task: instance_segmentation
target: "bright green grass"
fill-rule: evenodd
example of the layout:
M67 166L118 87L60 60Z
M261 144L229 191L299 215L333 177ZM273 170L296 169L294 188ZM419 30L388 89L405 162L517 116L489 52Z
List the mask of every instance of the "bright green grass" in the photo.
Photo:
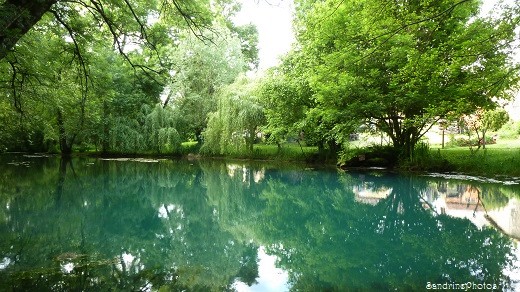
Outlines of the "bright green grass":
M280 149L275 145L255 144L252 158L257 159L265 159L270 160L274 159L289 160L295 160L304 161L309 159L318 153L318 148L316 147L303 146L301 147L297 144L284 144Z
M198 142L196 141L189 141L185 142L182 142L181 145L183 147L192 147L198 144Z
M181 145L180 153L183 155L191 154L195 154L198 153L199 150L199 146L197 141L189 141L187 142L182 142Z
M448 160L454 167L454 171L491 177L492 176L500 175L520 177L520 148L502 148L498 145L489 145L487 150L482 149L471 152L466 146L465 148L461 147L435 150L432 151L439 151L441 157Z
M499 139L496 144L486 145L486 148L493 149L512 149L517 148L515 149L520 149L520 139L516 139L510 140Z
M292 161L312 161L314 157L318 154L318 147L303 146L301 147L296 143L284 143L280 149L276 145L266 144L254 144L252 153L246 152L247 151L224 155L225 158L240 159L269 160ZM192 154L198 154L199 146L198 148L197 142L182 142L181 153L184 155L191 153Z

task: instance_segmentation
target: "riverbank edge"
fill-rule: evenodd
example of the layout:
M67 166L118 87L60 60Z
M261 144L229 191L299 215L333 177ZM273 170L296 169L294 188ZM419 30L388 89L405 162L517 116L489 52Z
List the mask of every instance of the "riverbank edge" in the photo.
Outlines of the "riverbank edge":
M509 167L506 167L504 161L500 161L500 167L494 167L492 172L485 172L485 160L473 153L465 153L466 158L456 157L451 157L443 153L441 156L436 150L435 154L431 155L427 160L420 163L398 163L395 165L373 165L351 166L339 163L334 159L316 159L316 157L303 156L297 157L246 157L224 156L210 156L192 153L182 154L133 153L112 153L90 152L74 152L64 157L85 157L105 159L130 158L163 159L202 160L215 160L235 162L265 162L276 165L296 165L314 168L336 168L345 171L388 171L406 174L420 174L437 173L451 175L463 175L487 178L501 180L520 180L520 166L515 166L515 159L508 159ZM64 156L58 153L7 152L1 154L16 154L31 155L54 156ZM515 170L511 172L506 170Z

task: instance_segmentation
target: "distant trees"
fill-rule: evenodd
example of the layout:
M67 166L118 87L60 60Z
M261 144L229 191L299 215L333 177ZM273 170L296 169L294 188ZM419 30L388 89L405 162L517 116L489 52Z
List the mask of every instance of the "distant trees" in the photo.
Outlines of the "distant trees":
M204 43L189 34L183 35L178 46L170 48L170 58L173 66L170 76L170 81L165 89L167 95L162 104L166 107L173 107L184 140L194 139L202 143L202 133L208 123L208 114L216 110L217 106L217 94L222 87L232 83L239 74L244 71L247 65L241 48L240 39L225 27L218 27L219 31L218 36L213 39L212 43Z
M468 134L471 138L471 133L473 132L477 135L478 148L485 148L487 142L486 139L486 134L489 130L494 131L498 130L509 121L509 116L507 112L503 109L487 110L479 109L473 113L463 116L463 120L466 127L468 131ZM471 140L470 143L471 146Z
M307 133L306 139L312 137L312 133L315 127L308 122L307 112L315 105L310 87L305 75L305 65L302 61L302 56L297 52L291 52L285 56L279 66L270 70L265 78L261 81L260 92L261 100L265 109L266 119L266 124L263 130L268 138L269 142L277 144L280 149L283 143L289 138L298 137L303 130Z

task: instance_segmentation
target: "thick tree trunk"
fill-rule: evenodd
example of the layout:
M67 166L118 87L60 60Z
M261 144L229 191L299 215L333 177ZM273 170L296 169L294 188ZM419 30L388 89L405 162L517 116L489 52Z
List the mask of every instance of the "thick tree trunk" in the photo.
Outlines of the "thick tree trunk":
M418 141L420 136L418 130L414 128L398 128L399 132L384 132L390 136L393 144L393 146L397 153L399 153L401 159L410 160L410 162L413 158L414 153L414 149Z
M0 60L4 58L7 54L15 45L21 37L29 31L41 18L58 0L8 0L0 5Z
M327 142L329 150L329 155L331 155L333 157L337 157L337 155L340 149L340 145L334 140L331 140L327 141Z

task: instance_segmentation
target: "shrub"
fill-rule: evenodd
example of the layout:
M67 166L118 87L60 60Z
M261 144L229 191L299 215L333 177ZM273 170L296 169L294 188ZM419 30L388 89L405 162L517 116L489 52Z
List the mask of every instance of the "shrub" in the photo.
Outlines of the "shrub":
M389 145L374 145L364 148L346 149L340 153L339 165L345 167L393 167L397 164L398 160L398 156L397 150L393 147Z
M461 138L456 138L450 139L450 141L445 145L448 147L464 147L475 146L475 147L479 145L479 141L476 137L472 137L471 140L466 137L459 137ZM486 136L486 145L493 144L497 143L496 142L493 138L492 136Z
M423 161L429 161L431 158L430 147L428 143L423 141L421 141L415 145L413 154L412 158L412 162L417 163Z

